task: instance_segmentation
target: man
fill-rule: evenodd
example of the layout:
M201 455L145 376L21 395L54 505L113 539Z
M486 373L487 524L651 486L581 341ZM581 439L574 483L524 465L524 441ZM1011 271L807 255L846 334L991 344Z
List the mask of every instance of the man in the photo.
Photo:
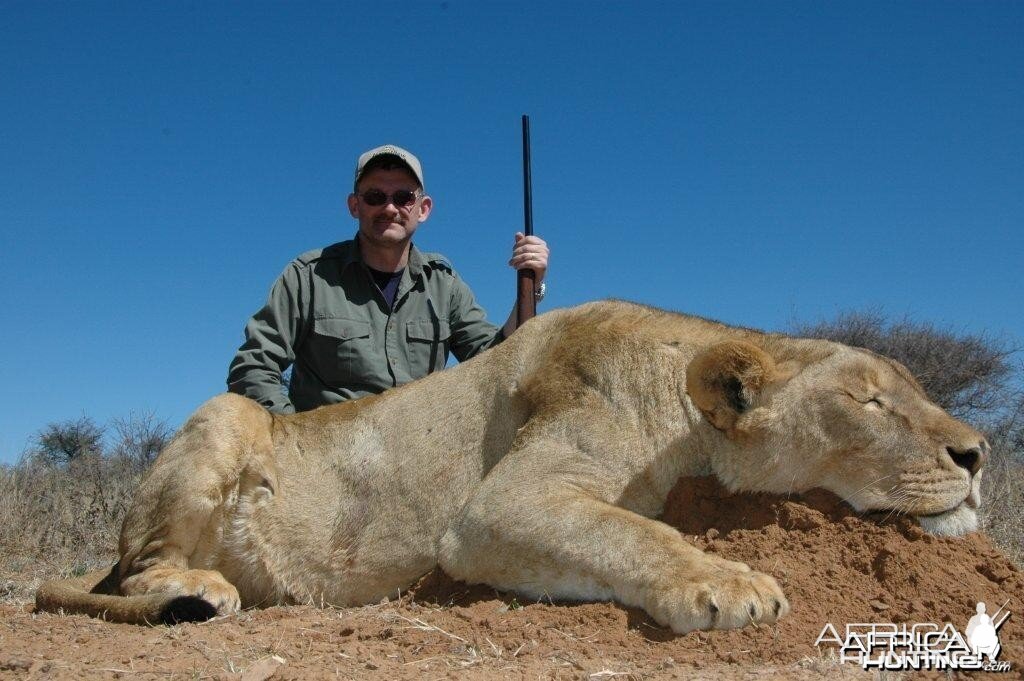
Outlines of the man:
M273 285L267 304L246 323L244 342L231 362L227 381L229 391L250 397L274 412L290 413L379 392L444 368L450 352L462 361L502 341L516 329L515 306L501 329L488 322L470 290L442 255L420 252L411 242L416 229L431 215L432 199L425 192L422 167L416 156L397 146L385 145L363 153L357 161L354 190L348 197L348 210L359 223L356 238L304 254L292 261ZM543 239L516 234L510 264L514 269L532 269L536 273L537 299L543 297L549 251ZM282 388L282 374L290 364L293 368L286 395Z

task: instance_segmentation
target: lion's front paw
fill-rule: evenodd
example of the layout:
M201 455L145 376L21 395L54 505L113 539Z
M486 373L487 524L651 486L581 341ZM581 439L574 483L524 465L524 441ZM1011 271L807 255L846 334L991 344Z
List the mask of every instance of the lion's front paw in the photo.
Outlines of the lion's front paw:
M755 624L772 623L789 613L788 601L774 578L769 575L754 571L728 570L718 568L697 578L670 587L657 597L649 611L656 620L679 633L685 633L695 629L721 629L738 628Z
M188 570L189 576L192 577L192 573L206 573L190 579L190 588L187 589L188 595L194 595L210 603L216 608L219 615L234 613L240 610L240 596L235 586L226 581L220 573L215 571L195 570Z
M165 567L148 569L128 578L121 585L122 594L129 595L161 593L176 596L191 596L199 598L212 605L220 615L236 612L240 609L240 597L236 587L231 584L217 571L192 569L184 570Z

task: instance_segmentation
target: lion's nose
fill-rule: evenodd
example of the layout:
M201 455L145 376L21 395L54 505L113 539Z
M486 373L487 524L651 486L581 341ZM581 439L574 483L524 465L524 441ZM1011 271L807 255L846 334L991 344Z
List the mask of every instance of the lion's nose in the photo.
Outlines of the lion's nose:
M946 450L953 462L958 466L968 471L972 476L978 473L984 466L988 459L989 446L986 441L981 441L978 446L968 448L963 450L959 450L952 447L947 447Z

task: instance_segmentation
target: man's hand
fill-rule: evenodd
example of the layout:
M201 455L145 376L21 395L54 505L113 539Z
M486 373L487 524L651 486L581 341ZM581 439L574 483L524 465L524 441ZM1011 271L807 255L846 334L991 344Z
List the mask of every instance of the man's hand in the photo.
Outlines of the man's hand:
M548 267L549 249L545 241L534 235L527 237L521 232L516 232L513 250L509 265L517 270L524 269L532 269L536 274L535 281L538 286L544 279Z

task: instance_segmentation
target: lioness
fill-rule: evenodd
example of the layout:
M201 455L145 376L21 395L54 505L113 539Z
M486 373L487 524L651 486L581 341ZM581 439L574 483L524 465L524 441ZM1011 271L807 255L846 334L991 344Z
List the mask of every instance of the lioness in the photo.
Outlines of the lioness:
M272 415L254 402L228 393L211 399L190 418L160 455L135 496L120 537L120 562L89 594L90 580L52 582L39 589L36 607L137 622L195 620L245 607L303 603L350 606L392 597L438 564L454 578L540 598L618 601L645 609L656 621L678 632L772 622L788 612L787 600L773 577L694 548L674 529L654 519L680 476L715 474L732 490L795 492L823 486L860 510L886 509L918 516L931 532L958 534L975 529L981 470L990 452L984 437L934 405L904 367L884 357L835 343L773 335L623 302L599 302L538 316L498 347L466 363L380 395L288 416Z

